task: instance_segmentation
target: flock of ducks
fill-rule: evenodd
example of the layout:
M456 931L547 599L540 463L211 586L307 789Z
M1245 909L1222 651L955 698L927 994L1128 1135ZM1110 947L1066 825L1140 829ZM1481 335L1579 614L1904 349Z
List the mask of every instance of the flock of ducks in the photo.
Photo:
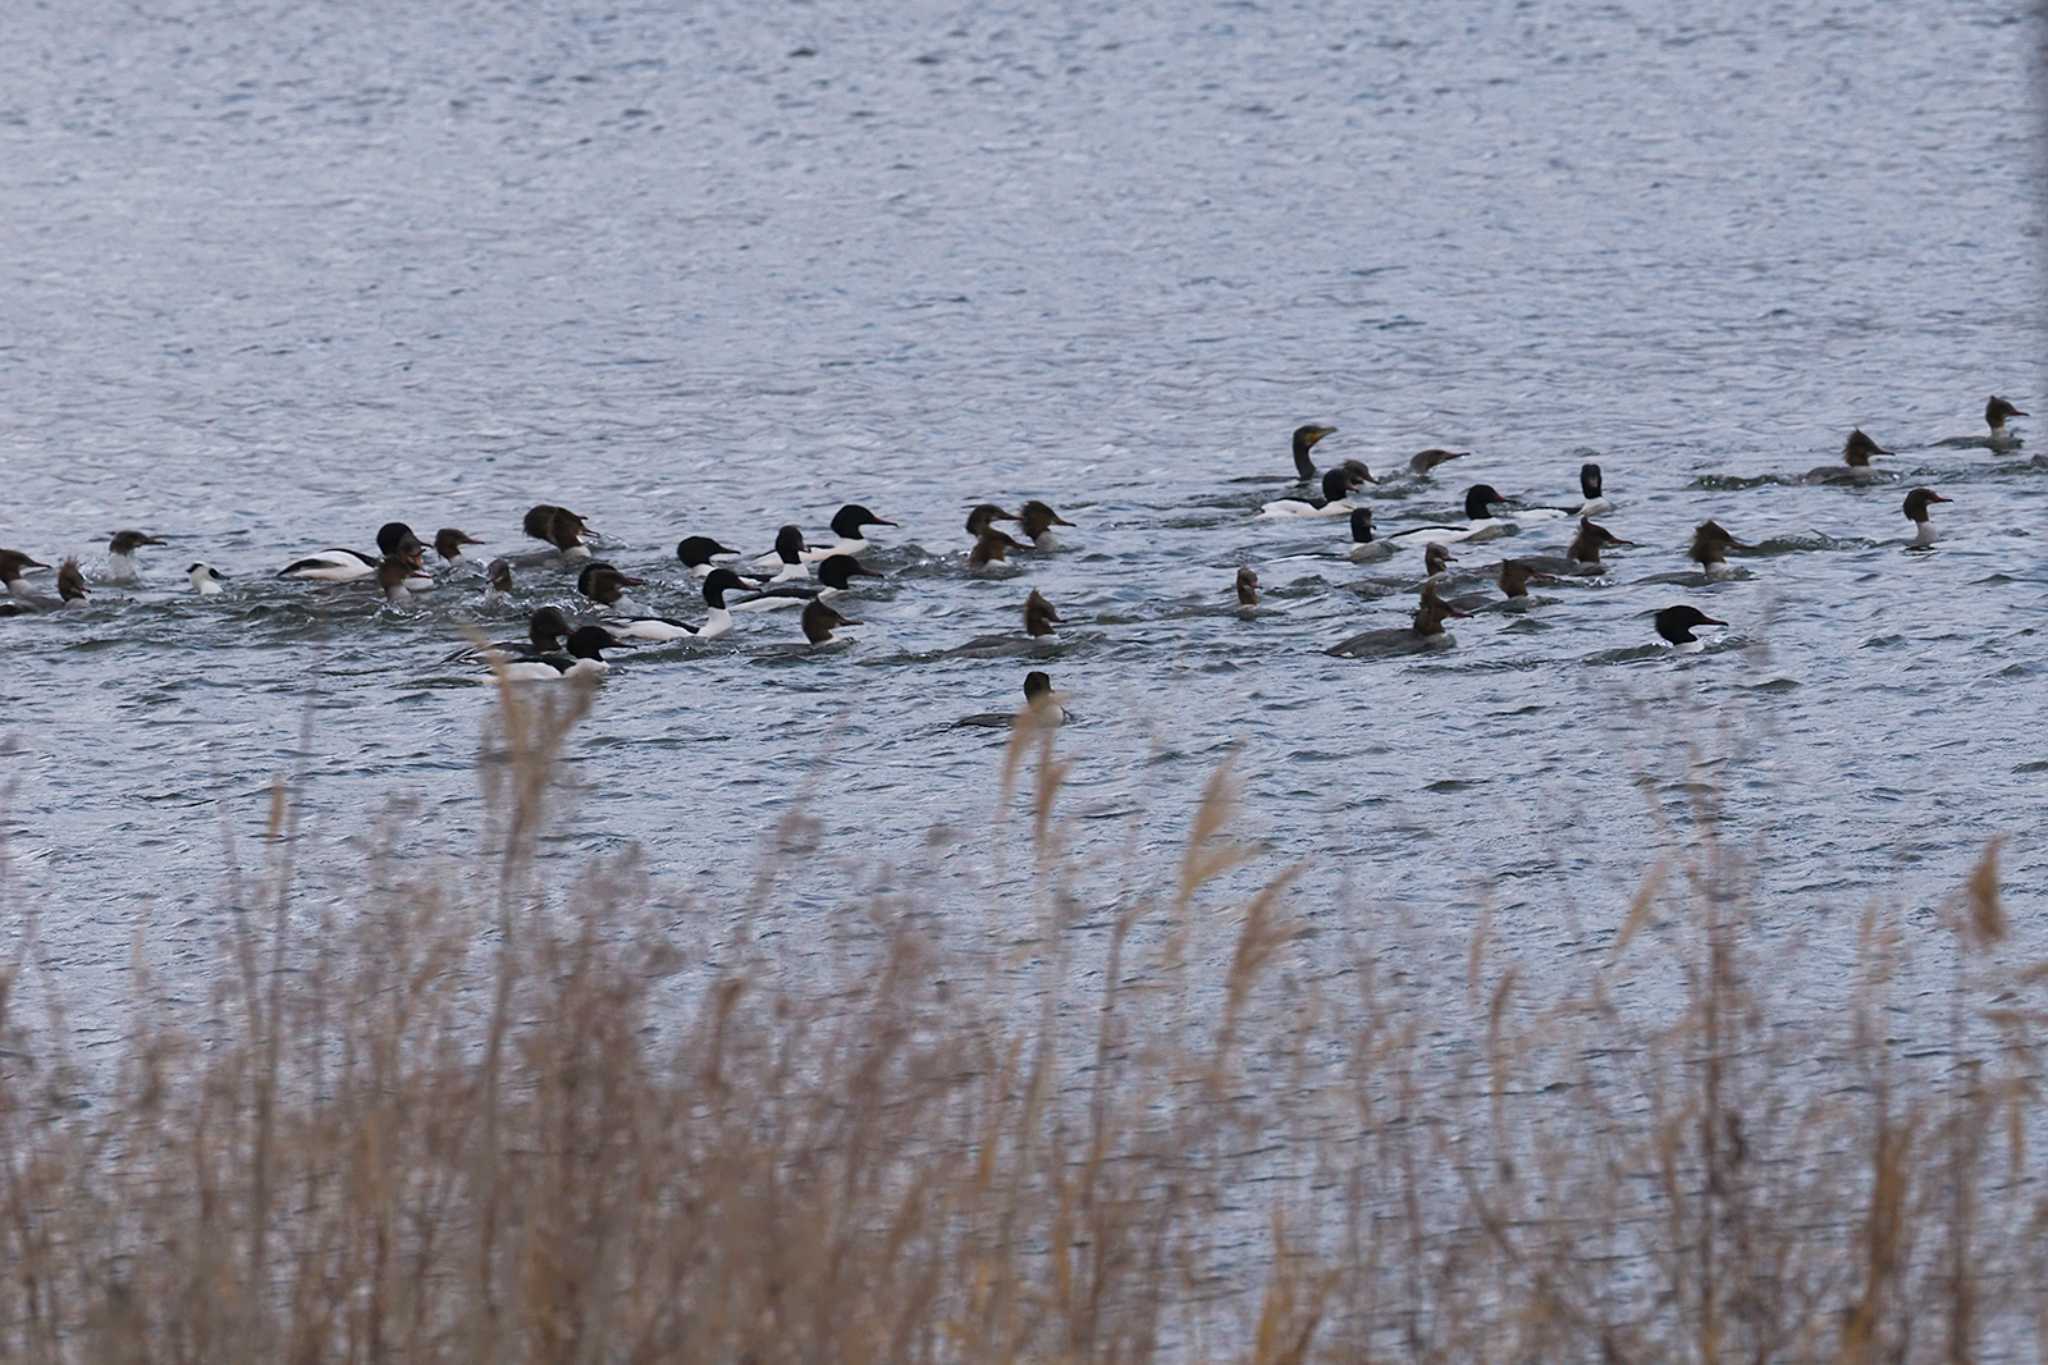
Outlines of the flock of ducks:
M515 570L537 567L575 570L576 592L591 608L576 618L552 605L530 613L527 637L459 651L449 659L486 665L492 675L515 681L551 680L604 672L606 650L626 645L715 640L733 630L735 613L794 609L809 648L842 644L841 630L858 624L835 606L878 573L861 562L870 528L895 526L860 504L846 504L831 518L831 541L814 546L796 524L780 528L771 553L735 568L742 555L709 536L691 535L677 543L676 558L701 591L701 621L644 612L631 593L649 584L596 555L602 540L581 516L561 506L541 503L524 514L522 531L546 548L491 560L481 574L487 607L511 593ZM1399 480L1423 480L1469 453L1433 448L1417 452L1397 473L1380 478L1355 458L1319 471L1312 452L1338 429L1312 422L1293 431L1292 454L1300 491L1262 506L1259 518L1342 518L1350 533L1349 560L1367 564L1419 548L1426 572L1407 628L1369 631L1329 648L1334 656L1369 657L1449 646L1445 623L1490 606L1526 604L1530 585L1603 572L1602 551L1632 546L1592 518L1612 510L1597 463L1582 466L1578 504L1530 507L1481 482L1464 493L1462 522L1428 524L1382 533L1361 491ZM476 564L464 551L485 543L456 528L443 528L427 543L402 521L380 528L374 553L331 548L291 561L276 576L320 585L373 584L387 602L402 606ZM966 519L968 569L978 572L1053 547L1053 530L1074 525L1035 499L1013 513L991 502L973 507ZM1563 556L1503 557L1490 571L1499 594L1445 597L1456 547L1473 545L1552 519L1577 523ZM56 566L54 597L36 591L26 575L51 566L19 550L0 548L0 617L62 611L88 603L93 589L74 555ZM1810 471L1809 481L1866 482L1879 478L1871 460L1893 454L1857 428L1844 441L1841 463ZM1748 548L1711 518L1697 526L1687 554L1709 581L1729 575L1728 552ZM136 553L167 541L136 529L112 535L102 585L140 582ZM1680 649L1699 649L1697 629L1728 624L1679 602L1654 614L1656 635ZM1984 410L1989 436L1960 442L2007 453L2022 443L2007 422L2029 414L1994 395ZM1034 588L1023 603L1024 637L1034 645L1053 642L1062 619L1053 604ZM1054 725L1065 716L1047 673L1035 669L1024 679L1025 716ZM1928 487L1915 487L1903 501L1916 549L1935 543L1930 507L1951 501ZM1262 581L1248 564L1236 570L1233 587L1240 610L1257 609ZM202 561L186 570L195 594L220 595L227 577ZM976 716L961 724L1008 723L1012 716ZM1697 581L1690 575L1670 575L1648 581Z

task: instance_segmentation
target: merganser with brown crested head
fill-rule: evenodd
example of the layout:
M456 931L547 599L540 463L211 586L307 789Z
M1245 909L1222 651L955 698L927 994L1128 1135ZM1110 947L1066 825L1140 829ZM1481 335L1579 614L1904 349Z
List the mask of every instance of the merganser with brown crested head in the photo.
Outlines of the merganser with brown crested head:
M1031 542L1034 549L1046 550L1054 547L1055 539L1051 532L1055 526L1072 528L1074 524L1060 516L1049 504L1039 500L1029 500L1022 505L1020 521L1025 535Z
M462 551L465 546L474 546L486 543L456 528L444 527L437 531L433 544L434 551L444 565L452 565L465 561Z
M1732 548L1746 548L1714 520L1710 519L1697 527L1688 550L1688 557L1700 565L1710 577L1728 577L1736 571L1727 563L1727 551Z
M1409 473L1418 477L1428 476L1435 468L1448 461L1468 456L1470 451L1454 451L1434 447L1420 451L1409 458L1407 465Z
M1407 629L1383 629L1365 632L1344 641L1325 652L1338 657L1374 657L1403 654L1451 647L1456 641L1444 629L1445 620L1467 618L1469 613L1443 600L1438 594L1436 584L1432 581L1424 584L1420 591L1418 607Z
M137 530L120 530L112 536L109 545L109 563L101 578L109 584L131 584L139 581L139 571L134 555L139 548L166 545L165 541L154 536Z
M814 600L804 607L801 623L806 640L814 647L845 642L844 637L835 637L835 631L843 627L855 626L862 623L844 617L831 606L821 601Z
M522 529L527 536L547 542L566 560L590 558L591 550L585 540L597 537L582 517L559 505L540 504L530 508L522 520Z
M991 502L977 505L970 510L965 524L968 535L977 539L997 521L1019 522L1020 517Z
M46 569L50 566L22 552L11 549L0 549L0 584L4 584L10 595L16 598L26 600L36 596L24 577L29 569Z
M1937 538L1929 510L1932 504L1952 502L1928 487L1919 487L1908 493L1903 506L1904 515L1915 524L1916 532L1911 545L1915 548L1927 548L1935 544Z
M969 568L975 570L983 569L990 565L1007 563L1007 552L1024 548L1020 543L1006 533L987 525L979 533L967 561Z
M1027 598L1023 611L1026 635L1035 643L1051 644L1057 642L1056 626L1064 622L1056 609L1038 590L1033 589Z
M1854 428L1844 441L1841 464L1817 467L1807 475L1808 482L1859 483L1875 482L1886 476L1870 463L1875 456L1891 456L1893 452L1881 446L1859 428Z
M1249 610L1255 608L1259 605L1260 578L1252 567L1247 565L1239 568L1236 572L1234 586L1238 604L1241 609Z
M2018 435L2007 430L2007 420L2013 417L2024 417L2028 414L2003 397L1992 395L1988 400L1985 412L1985 420L1989 429L1987 444L1993 451L2003 451L2017 448L2023 442Z

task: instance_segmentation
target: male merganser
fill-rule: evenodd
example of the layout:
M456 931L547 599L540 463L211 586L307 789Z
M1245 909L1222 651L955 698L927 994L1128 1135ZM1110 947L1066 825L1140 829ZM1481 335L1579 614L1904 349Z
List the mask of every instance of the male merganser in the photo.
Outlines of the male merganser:
M0 583L4 583L9 593L16 598L26 599L35 596L24 578L28 569L46 569L51 566L34 559L22 552L10 549L0 549Z
M1885 476L1871 465L1873 455L1893 455L1856 427L1843 443L1842 464L1818 467L1810 471L1807 477L1809 482L1873 482Z
M733 610L765 610L798 605L808 600L831 601L854 590L851 579L863 576L881 579L886 576L863 566L853 555L839 554L818 562L818 583L798 582L770 586L732 604Z
M223 591L221 583L228 577L203 562L195 562L187 568L188 580L196 594L203 597L217 595Z
M1249 566L1241 566L1236 572L1234 585L1239 607L1247 611L1259 606L1259 594L1260 580L1255 570Z
M1654 623L1657 634L1683 652L1699 652L1705 645L1692 634L1694 628L1705 625L1726 626L1727 622L1709 617L1690 605L1682 604L1665 608L1655 614Z
M1338 657L1360 657L1370 655L1387 655L1450 647L1456 642L1444 629L1445 619L1468 617L1468 613L1442 600L1434 582L1425 582L1420 593L1418 607L1407 629L1375 629L1347 639L1325 652Z
M1349 519L1352 542L1347 555L1353 562L1365 562L1383 559L1393 554L1396 547L1385 541L1375 540L1372 508L1360 506L1353 509Z
M609 665L602 657L602 649L613 643L612 637L600 626L582 626L570 633L566 642L566 654L547 654L508 660L496 655L491 660L494 670L510 681L550 681L579 676L593 677L607 673Z
M1354 505L1347 500L1352 487L1350 474L1342 468L1332 468L1321 476L1322 497L1307 499L1284 499L1265 504L1258 515L1264 518L1336 516L1349 514Z
M1460 525L1433 525L1406 529L1385 538L1396 546L1430 542L1453 543L1488 539L1505 534L1514 527L1512 521L1495 515L1493 510L1509 501L1490 485L1480 484L1468 488L1463 502L1467 523Z
M869 548L869 543L862 532L869 526L897 526L894 522L876 516L864 506L857 504L848 504L841 507L831 520L830 528L837 539L833 545L805 549L802 557L808 561L820 560L835 554L860 554Z
M1709 577L1717 578L1731 576L1736 571L1727 562L1726 551L1731 548L1746 548L1714 520L1710 519L1697 527L1688 551L1688 557L1701 565Z
M2007 399L1994 395L1989 398L1985 412L1985 419L1990 432L1986 444L1995 451L2011 450L2023 443L2020 437L2006 430L2007 418L2029 416L2027 412L2019 409Z
M1904 515L1916 525L1916 533L1912 544L1913 548L1924 548L1932 546L1936 541L1936 533L1928 510L1933 503L1947 503L1953 501L1927 488L1921 487L1911 490L1904 502Z
M320 582L339 583L351 582L375 576L383 559L394 554L417 554L423 547L408 525L401 522L388 522L377 533L378 555L371 555L348 549L330 549L296 560L278 573L278 577Z
M983 713L966 717L955 723L955 728L1007 728L1026 718L1043 727L1058 727L1070 718L1061 705L1046 673L1034 670L1027 674L1024 683L1025 706L1017 712Z
M1582 502L1575 506L1517 506L1510 512L1510 518L1518 523L1567 518L1581 518L1611 510L1611 505L1602 495L1602 476L1600 466L1594 463L1584 463L1579 474Z
M453 528L441 528L434 537L433 548L443 563L452 565L463 560L462 547L480 545L486 542L471 537L461 530Z
M834 631L840 627L858 625L862 623L844 617L831 606L821 601L813 600L804 609L801 620L803 632L808 642L814 647L832 643L845 643L834 638Z
M732 629L733 617L726 600L727 592L742 590L746 585L737 573L728 568L720 567L713 570L705 579L702 594L708 610L705 620L696 630L697 639L706 641L722 637Z
M700 579L707 577L716 566L715 561L720 558L737 557L739 552L724 546L714 538L703 536L689 536L678 542L676 552L677 558L689 571L693 577Z
M811 557L805 538L800 527L789 523L778 530L774 550L754 562L761 568L780 564L779 572L767 581L771 584L787 582L808 578L809 571L805 561Z
M967 560L969 569L982 569L993 563L1006 563L1007 551L1020 550L1023 546L1007 534L990 526L983 529L979 534Z
M1050 529L1055 526L1072 528L1074 524L1063 518L1044 501L1032 500L1023 503L1020 519L1023 531L1035 549L1051 549L1056 543Z
M996 521L1020 521L1019 517L992 503L978 504L970 510L965 525L970 537L978 538Z
M1038 590L1033 589L1027 598L1023 611L1026 635L1035 643L1057 643L1056 625L1062 624L1062 619L1052 604Z
M509 657L536 656L556 651L573 628L563 612L552 606L543 606L530 614L527 639L491 642L484 645L466 646L445 657L444 662L481 661L488 652Z
M164 546L166 542L152 535L135 530L122 530L115 533L110 540L108 566L102 575L103 581L113 584L131 584L138 581L139 573L134 554L137 549L148 546Z

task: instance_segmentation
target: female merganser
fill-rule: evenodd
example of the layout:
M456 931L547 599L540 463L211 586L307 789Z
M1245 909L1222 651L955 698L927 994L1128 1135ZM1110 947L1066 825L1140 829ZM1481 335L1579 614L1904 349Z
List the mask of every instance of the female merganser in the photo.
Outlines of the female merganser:
M2007 418L2029 416L2027 412L2019 409L2007 399L1994 395L1989 398L1985 412L1985 419L1990 432L1986 443L1993 451L2003 451L2015 448L2024 443L2017 434L2009 433L2006 428Z
M1368 631L1346 640L1325 652L1338 657L1360 657L1370 655L1388 655L1451 647L1456 641L1444 629L1445 619L1468 617L1468 613L1442 600L1438 595L1435 582L1428 582L1421 589L1418 607L1408 628Z
M59 567L56 580L62 607L82 607L89 604L90 592L76 556L66 558Z
M227 577L203 562L196 562L188 567L188 579L195 593L201 597L218 595L223 591L221 584Z
M378 554L374 556L348 549L330 549L297 560L278 573L278 577L320 582L339 583L352 582L375 576L383 559L394 554L402 554L415 558L424 548L409 526L401 522L388 522L377 533Z
M1911 546L1915 548L1931 547L1936 541L1936 533L1929 514L1929 507L1935 503L1947 503L1953 501L1927 488L1914 488L1907 496L1904 502L1904 515L1916 525L1916 533Z
M486 542L471 537L461 530L453 528L441 528L434 537L433 548L444 564L452 565L465 560L461 550L465 546L481 545Z
M1720 578L1732 575L1735 571L1727 562L1726 551L1731 548L1746 548L1714 520L1709 519L1697 528L1688 551L1688 557L1701 565L1710 578Z
M488 653L509 657L537 656L556 651L571 630L570 622L560 610L552 606L543 606L530 614L528 637L522 640L498 641L482 645L464 647L445 657L444 662L481 662Z
M1692 634L1694 628L1705 625L1726 626L1726 622L1709 617L1690 605L1681 604L1662 609L1655 614L1654 623L1657 634L1683 652L1699 652L1705 645Z
M522 529L528 537L544 541L553 546L565 560L588 558L592 552L584 542L586 537L596 538L596 533L589 529L584 519L560 505L541 504L529 509L522 521Z
M579 676L593 677L607 673L609 665L602 657L602 649L614 642L611 637L601 626L582 626L567 635L566 654L548 654L509 660L498 658L492 660L494 670L509 681L550 681Z
M509 595L514 589L514 579L510 563L503 557L492 559L486 568L484 603L486 608L495 608L504 597Z
M1322 497L1309 499L1284 499L1265 504L1258 515L1263 518L1338 516L1348 514L1355 506L1347 500L1352 487L1350 474L1342 468L1332 468L1321 476Z
M1612 506L1602 495L1602 477L1600 465L1588 462L1582 465L1579 475L1582 503L1572 507L1556 506L1516 507L1511 513L1511 519L1519 523L1564 518L1580 518L1610 511Z
M30 569L46 569L51 566L34 559L22 552L10 549L0 549L0 584L4 584L11 596L27 600L34 595L25 578L26 571Z
M1396 547L1389 543L1375 539L1372 510L1368 507L1356 507L1350 514L1349 523L1352 540L1347 556L1354 562L1378 561L1394 554Z
M774 549L767 555L754 562L762 568L780 564L780 569L767 583L775 584L808 578L809 572L806 561L810 556L808 546L800 527L790 523L779 529Z
M1033 548L1042 550L1054 548L1055 538L1051 533L1051 528L1055 526L1072 528L1074 524L1062 517L1044 501L1033 500L1023 503L1020 520L1026 537L1031 540Z
M592 561L579 572L576 589L579 594L602 605L625 611L635 610L624 589L645 585L645 580L624 574L608 562Z
M1249 566L1241 566L1236 572L1234 584L1237 600L1240 608L1246 611L1256 608L1259 604L1259 594L1260 580L1255 570Z
M859 625L861 623L844 617L831 606L821 601L813 600L804 609L801 621L803 632L808 642L814 647L834 643L845 643L845 640L835 640L834 631L839 628Z
M851 579L862 576L880 578L886 576L863 566L853 555L839 554L818 562L818 583L800 582L770 586L749 597L734 601L733 610L765 610L798 605L809 600L831 601L854 590Z
M996 504L985 503L977 505L970 510L965 525L970 537L978 538L997 521L1019 522L1020 518L1015 514L1008 512Z
M1607 547L1634 547L1634 542L1629 542L1616 536L1606 528L1595 523L1588 518L1582 518L1579 529L1567 551L1567 557L1581 573L1596 573L1602 569L1601 550Z
M388 603L395 606L404 604L412 600L412 586L420 567L420 559L411 556L392 554L381 559L376 572L378 585Z
M1842 454L1842 464L1818 467L1810 471L1807 477L1809 482L1872 482L1883 478L1883 474L1871 465L1872 457L1878 455L1890 456L1892 452L1880 446L1857 427L1846 438Z
M1508 500L1490 485L1478 484L1468 489L1463 503L1467 522L1462 525L1433 525L1406 529L1385 538L1396 546L1431 542L1454 543L1487 539L1508 533L1513 527L1513 521L1494 515L1494 509L1503 506Z
M1006 728L1015 725L1021 717L1028 717L1039 726L1056 727L1069 720L1069 715L1060 704L1047 673L1035 670L1028 673L1024 681L1025 706L1018 712L983 713L966 717L955 723L955 728Z
M132 584L140 579L134 554L137 549L148 546L164 546L166 542L152 535L134 530L122 530L115 533L110 540L108 566L102 576L105 582L113 584Z
M1426 477L1437 467L1447 461L1468 456L1470 451L1454 451L1438 448L1428 448L1410 457L1407 467L1410 474L1419 477Z
M1441 582L1448 571L1450 563L1456 562L1445 543L1432 541L1424 544L1425 574L1425 581Z
M841 507L831 520L830 528L837 539L833 545L806 549L802 557L808 561L820 560L835 554L860 554L870 547L863 533L868 526L897 526L894 522L876 516L864 506L857 504L848 504Z
M716 566L715 561L720 558L737 557L739 552L725 547L713 538L704 536L689 536L680 541L676 549L677 558L689 571L692 576L698 579L706 578Z
M1063 620L1052 604L1038 590L1033 589L1027 598L1023 611L1026 635L1035 643L1048 644L1057 642L1056 625L1061 624Z
M1505 603L1524 602L1529 600L1528 586L1531 581L1545 577L1532 562L1514 559L1503 559L1498 568L1495 580ZM1452 599L1451 605L1468 614L1498 604L1486 595L1472 594Z
M1021 544L1004 532L986 526L979 534L967 560L968 568L977 570L984 568L993 563L1006 563L1007 551L1023 549Z

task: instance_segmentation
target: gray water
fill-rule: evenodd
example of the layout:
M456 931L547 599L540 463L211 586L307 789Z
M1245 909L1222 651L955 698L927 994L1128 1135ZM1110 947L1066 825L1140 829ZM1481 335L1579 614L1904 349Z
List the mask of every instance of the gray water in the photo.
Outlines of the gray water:
M161 0L20 11L0 52L3 544L95 566L119 526L170 536L139 590L102 589L89 611L3 622L10 936L36 907L45 957L82 988L119 984L139 915L189 991L215 970L226 841L261 831L275 775L296 775L318 868L395 795L413 802L422 847L458 856L483 828L473 764L492 692L441 659L466 624L513 635L531 605L572 600L566 576L527 571L516 604L487 616L466 584L406 610L269 576L300 552L368 542L384 520L462 527L509 552L527 505L566 503L603 531L654 611L699 614L671 553L693 531L761 552L785 520L819 533L843 500L889 516L853 647L807 655L788 616L751 619L718 645L620 656L570 760L583 789L560 844L570 853L640 847L655 896L717 910L752 884L756 851L801 798L835 870L786 888L791 947L904 865L985 883L1002 735L951 723L1014 705L1027 667L1049 668L1079 718L1064 734L1082 848L1170 856L1208 773L1234 753L1262 877L1305 857L1299 913L1332 920L1401 906L1460 938L1489 904L1500 935L1541 964L1611 931L1648 867L1687 837L1696 780L1720 789L1776 933L1845 961L1866 904L1929 916L1997 834L2015 904L2037 906L2048 883L2041 819L2048 429L2015 457L1940 442L1978 433L1989 392L2044 409L2037 22L2018 5L1427 5L1376 16L1342 5L612 7L372 3L338 10ZM1392 466L1425 444L1472 450L1437 480L1375 497L1383 527L1447 518L1474 480L1541 502L1574 502L1580 461L1602 463L1622 550L1597 582L1544 589L1534 610L1455 623L1456 648L1424 657L1345 661L1322 651L1355 631L1406 622L1418 569L1342 561L1341 524L1254 522L1257 504L1291 489L1287 432L1309 419L1340 427L1317 456ZM963 568L967 506L1042 496L1077 524L1059 552L980 579ZM1706 516L1767 549L1722 585L1655 585ZM1899 454L1868 489L1799 483L1858 423ZM1053 651L948 652L1016 627L1033 586L1072 623ZM1683 599L1733 623L1698 657L1654 649L1649 613ZM1923 482L1949 495L1936 551L1906 553L1903 492ZM1263 573L1268 609L1240 618L1229 585L1243 562ZM235 576L224 598L195 601L181 575L197 559ZM1515 553L1561 549L1554 525L1504 543ZM2021 915L2016 956L2044 946L2039 916Z

